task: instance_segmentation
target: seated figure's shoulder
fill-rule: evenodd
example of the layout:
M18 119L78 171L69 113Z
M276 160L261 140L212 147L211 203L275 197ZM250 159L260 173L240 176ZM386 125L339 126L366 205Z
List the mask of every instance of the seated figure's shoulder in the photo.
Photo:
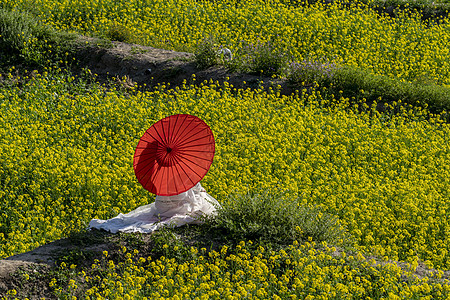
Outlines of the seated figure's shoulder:
M206 191L201 185L199 181L192 189L194 192L198 193L202 192L206 192Z

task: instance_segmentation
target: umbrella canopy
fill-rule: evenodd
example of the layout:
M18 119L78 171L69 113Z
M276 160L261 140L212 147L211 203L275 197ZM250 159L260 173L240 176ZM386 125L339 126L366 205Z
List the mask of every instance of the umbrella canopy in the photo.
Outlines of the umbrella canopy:
M135 151L133 164L136 176L139 182L146 189L152 193L163 196L170 196L179 194L188 190L194 186L206 175L212 162L215 151L215 143L212 131L207 124L196 116L185 114L177 114L165 118L158 121L147 130L139 141Z

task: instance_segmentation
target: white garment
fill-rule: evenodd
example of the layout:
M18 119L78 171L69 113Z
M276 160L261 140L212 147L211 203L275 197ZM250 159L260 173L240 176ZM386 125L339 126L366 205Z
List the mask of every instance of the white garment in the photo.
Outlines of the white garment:
M133 232L150 233L165 225L177 227L187 224L198 224L202 222L198 217L214 215L217 209L220 205L217 200L210 196L198 182L194 187L183 193L173 196L161 196L157 195L154 203L142 206L126 214L121 213L117 216L111 219L106 220L94 219L90 221L89 228L103 229L112 233L123 232Z

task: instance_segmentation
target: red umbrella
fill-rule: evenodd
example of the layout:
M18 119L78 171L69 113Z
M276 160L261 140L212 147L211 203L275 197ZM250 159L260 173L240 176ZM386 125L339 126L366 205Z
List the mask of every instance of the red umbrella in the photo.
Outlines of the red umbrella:
M194 186L206 175L213 160L215 149L215 141L211 130L207 124L197 117L186 114L180 114L167 117L158 121L147 130L139 141L134 154L134 168L137 179L143 186L147 190L157 195L166 196L176 195L186 191Z

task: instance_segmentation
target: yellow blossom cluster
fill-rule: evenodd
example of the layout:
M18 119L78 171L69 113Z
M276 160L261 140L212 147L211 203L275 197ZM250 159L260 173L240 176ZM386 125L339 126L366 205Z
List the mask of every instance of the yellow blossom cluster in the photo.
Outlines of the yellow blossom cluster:
M129 37L129 42L168 49L193 52L198 44L203 38L212 37L219 43L229 48L236 54L243 53L254 45L262 44L294 61L320 61L327 60L335 63L361 67L377 74L383 74L409 81L430 82L446 85L450 85L450 24L447 17L438 23L423 23L418 15L408 12L399 12L396 18L381 16L364 4L356 1L349 5L336 1L331 5L323 5L319 1L312 5L290 5L281 0L252 0L248 1L228 0L212 1L182 0L130 0L126 1L108 0L78 0L74 1L38 0L0 0L0 6L33 12L46 23L56 28L90 35L107 36L112 32L119 36Z
M318 245L313 242L300 245L296 242L283 251L266 250L263 246L254 247L252 241L241 241L234 249L223 245L220 250L207 252L205 248L191 248L191 258L181 261L163 256L156 260L137 256L137 251L125 253L123 261L115 262L105 256L94 264L91 270L80 272L76 280L70 278L68 287L56 287L61 294L76 295L78 284L86 285L87 289L83 298L88 299L265 299L435 299L445 299L450 296L450 286L447 281L439 280L439 273L430 277L420 278L392 263L366 259L361 253L347 255L324 243Z
M106 218L118 213L148 202L149 198L138 184L132 171L133 148L137 142L136 133L142 128L142 124L134 124L130 114L120 112L119 106L126 107L126 101L120 100L119 95L114 93L89 95L87 91L82 95L69 94L58 82L49 78L48 74L42 74L26 88L0 89L0 157L1 204L0 221L0 258L29 250L78 230L85 228L92 217ZM65 85L71 84L73 78L64 78Z
M434 267L450 268L449 202L450 178L450 126L436 117L426 117L426 111L399 110L395 114L379 113L363 104L363 112L351 107L345 99L332 105L318 92L303 91L291 96L282 96L276 91L268 93L258 90L237 90L226 83L218 89L217 84L187 85L173 89L163 86L153 91L132 91L127 93L98 86L87 86L72 77L43 73L21 85L0 86L0 258L19 253L85 228L92 218L109 218L153 201L153 197L138 184L133 172L132 159L137 142L147 128L161 118L178 113L188 113L200 117L212 128L216 142L216 153L210 170L202 182L209 193L225 204L231 192L243 193L255 189L282 189L300 204L320 205L328 213L338 216L362 250L414 263L419 259Z

